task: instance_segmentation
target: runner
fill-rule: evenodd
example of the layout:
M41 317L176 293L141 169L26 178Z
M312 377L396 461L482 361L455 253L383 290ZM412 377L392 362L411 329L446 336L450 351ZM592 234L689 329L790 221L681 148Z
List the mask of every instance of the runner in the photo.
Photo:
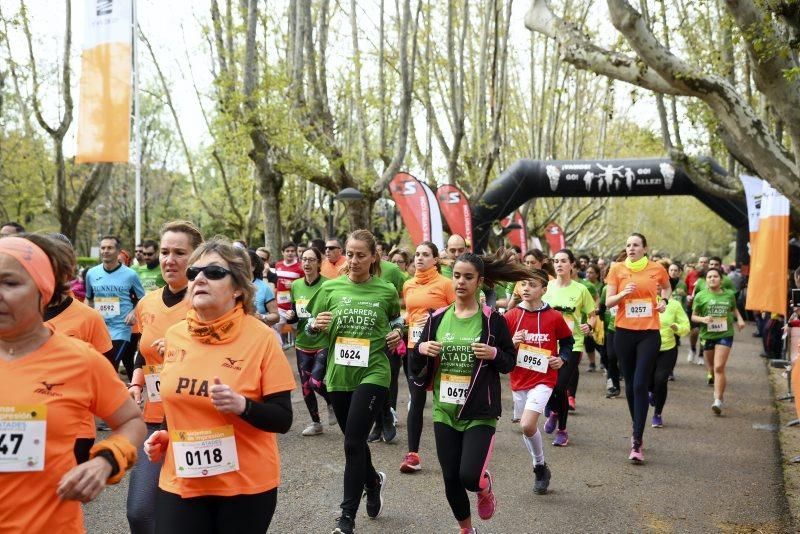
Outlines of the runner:
M694 268L688 272L685 278L685 282L687 287L687 314L691 315L692 301L694 297L694 289L698 280L705 278L705 273L709 263L709 258L706 256L700 256ZM689 350L687 354L687 362L702 365L704 362L700 355L701 351L696 349L699 334L700 324L692 322L689 341Z
M294 281L303 277L304 273L297 256L297 245L292 242L285 242L282 247L283 259L277 262L275 267L278 279L276 285L277 300L280 316L280 321L274 326L275 330L281 335L283 340L282 328L286 323L286 312L291 309L291 286ZM289 345L288 340L284 340L285 348ZM291 327L293 331L295 327Z
M659 314L665 310L671 291L668 274L660 264L651 261L646 257L647 245L646 237L638 233L632 233L628 238L625 246L627 257L624 262L613 264L606 279L607 289L606 306L618 306L615 321L615 349L624 378L627 398L632 424L631 450L628 459L637 464L643 463L643 435L648 409L648 389L660 346L660 330ZM660 292L661 300L657 300Z
M597 314L600 293L603 287L603 283L600 279L600 271L596 264L587 263L584 270L584 278L578 280L587 287L595 302L595 311ZM594 334L595 333L591 332L584 337L585 349L589 362L587 372L596 372L596 360L595 349L601 352L600 348L595 341Z
M407 281L413 276L414 268L413 262L412 262L408 253L406 250L399 248L395 248L389 253L390 261L398 267L403 275L404 280Z
M467 246L464 237L458 234L452 234L448 239L446 246L446 260L441 262L441 274L448 278L452 278L452 271L453 265L456 259L467 251Z
M659 315L661 344L659 353L655 364L651 381L649 400L654 409L651 426L660 429L663 425L662 413L667 397L669 379L677 361L678 354L677 337L682 337L688 334L690 329L689 320L680 301L676 299L670 299L663 313Z
M558 378L558 370L571 357L574 341L571 331L561 315L541 300L547 289L548 275L544 270L533 269L531 278L521 282L522 303L504 315L516 349L516 366L509 376L515 406L514 412L521 415L520 425L523 433L523 443L532 457L534 476L534 493L547 494L552 472L545 462L541 433L538 428L539 416L543 413Z
M110 360L115 370L122 360L129 380L133 373L133 356L135 349L131 344L131 326L134 321L134 309L136 302L146 294L135 272L121 263L118 258L120 242L116 236L103 236L100 241L100 249L102 264L89 269L86 276L86 302L101 313L111 336L115 354Z
M264 267L262 274L262 279L266 281L273 291L277 282L277 275L271 267L270 262L271 252L265 247L260 247L256 249L256 253L263 263Z
M320 276L319 267L322 262L322 254L317 248L309 248L301 255L301 262L304 272L304 278L294 281L291 288L292 309L287 312L287 320L290 324L297 323L297 339L295 345L298 373L300 377L303 397L313 422L302 431L302 436L311 436L323 433L323 427L320 417L315 393L320 395L326 402L328 415L328 425L336 425L336 419L324 381L327 359L327 349L324 338L315 339L308 335L305 330L310 314L308 310L308 303L327 279Z
M19 237L0 238L0 375L4 384L0 391L0 417L4 428L0 467L0 528L5 532L84 532L81 504L95 499L107 485L119 482L136 458L136 448L144 438L144 425L138 410L104 357L87 344L54 330L43 322L43 312L52 301L56 286L53 264L48 258L59 256L58 252L50 247L51 240L39 240L46 248ZM105 418L113 429L110 436L92 447L89 460L77 466L73 451L76 432L89 413Z
M141 250L142 262L139 262L137 254L137 261L132 267L139 278L146 293L148 293L165 286L165 282L162 276L159 259L158 248L158 243L150 239L142 241Z
M439 248L431 242L423 242L417 246L414 257L415 276L404 284L403 295L406 304L408 332L407 345L409 351L413 350L418 341L425 323L432 311L448 306L456 300L452 281L441 275L439 271ZM408 451L399 467L402 473L414 473L421 469L419 449L423 425L423 415L428 389L423 385L417 385L413 379L410 367L412 358L407 355L405 369L409 390L409 406L407 419Z
M734 333L733 326L734 317L739 331L743 330L745 323L736 306L734 291L722 288L722 274L719 269L710 267L706 274L706 280L707 288L694 295L692 320L701 324L700 331L700 338L703 344L705 362L708 371L707 380L709 384L714 386L714 401L711 408L716 415L720 415L722 410L726 381L725 369L732 346Z
M186 271L190 256L203 240L202 233L189 221L173 221L162 225L159 252L160 269L167 286L147 294L136 307L136 319L142 330L138 354L129 391L132 398L140 405L144 399L144 420L147 426L147 438L161 428L164 416L161 399L160 372L163 365L164 335L169 328L185 319L190 306L186 297L188 282ZM155 506L161 462L148 462L144 451L140 450L136 465L131 474L126 505L128 523L132 534L151 534L155 532Z
M280 319L278 308L274 293L268 283L263 280L264 265L263 261L254 250L248 248L247 252L251 265L253 273L253 277L252 282L255 288L254 304L256 311L256 317L269 326L276 324Z
M327 279L331 279L336 278L341 275L341 270L344 265L346 260L342 253L342 246L340 240L334 237L328 239L325 243L325 258L321 265L320 274Z
M13 221L3 223L0 227L0 238L5 237L9 237L18 235L24 233L25 229L22 225L17 222Z
M459 256L453 267L453 282L456 298L453 304L430 315L412 355L412 372L415 380L433 388L433 416L437 455L441 466L448 503L463 533L473 533L468 491L477 493L479 518L487 520L493 516L496 506L491 474L486 468L491 457L497 420L501 416L500 373L508 373L513 370L516 362L514 346L506 324L501 315L478 303L478 289L483 282L490 287L500 280L523 280L531 275L519 262L510 261L510 254L501 249L494 257L483 257L469 253Z
M328 349L328 358L325 382L340 427L344 434L345 466L344 470L342 512L332 533L350 534L354 531L356 515L362 495L366 493L367 516L375 520L382 512L386 475L374 469L366 439L377 412L383 404L390 382L390 364L385 351L395 349L402 337L402 324L397 290L378 277L381 267L374 236L368 230L355 230L346 241L346 263L343 270L345 275L326 282L307 304L313 318L306 323L306 332L313 336L322 335Z
M188 298L191 306L185 320L169 328L165 337L164 365L160 374L162 403L169 430L158 430L145 441L145 452L153 463L163 460L156 503L156 533L169 534L180 532L228 532L262 534L267 531L275 509L280 478L280 461L275 433L287 433L292 423L291 393L295 384L289 364L269 327L254 317L252 271L246 251L235 247L226 241L214 239L201 244L190 257L186 275L189 280Z
M569 445L569 438L567 430L567 422L570 405L574 408L579 375L578 368L584 346L584 336L591 332L595 321L595 303L587 288L578 281L573 280L572 273L576 266L574 254L568 249L563 249L554 254L553 263L557 278L550 281L542 300L561 313L573 335L574 341L572 352L563 366L558 369L558 378L544 414L549 417L544 426L545 433L550 434L557 430L553 445L563 447Z

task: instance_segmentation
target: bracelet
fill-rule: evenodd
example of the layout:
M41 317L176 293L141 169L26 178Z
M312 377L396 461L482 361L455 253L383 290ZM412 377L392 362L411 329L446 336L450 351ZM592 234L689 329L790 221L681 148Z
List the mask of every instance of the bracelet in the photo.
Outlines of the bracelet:
M129 387L130 388L135 386L140 388L140 390L143 390L144 386L136 383L131 383Z

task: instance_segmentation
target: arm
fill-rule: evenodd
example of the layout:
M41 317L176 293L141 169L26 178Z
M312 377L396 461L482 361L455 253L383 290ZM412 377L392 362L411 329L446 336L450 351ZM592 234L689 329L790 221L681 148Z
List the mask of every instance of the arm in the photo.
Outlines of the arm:
M570 335L570 336L563 338L558 340L559 351L558 355L565 363L571 358L573 350L574 344L574 337Z
M680 338L688 334L690 330L690 323L688 317L680 305L676 300L675 309L675 321L673 330Z
M271 432L284 434L291 428L293 417L290 391L285 391L263 397L262 402L254 401L245 397L245 407L240 417L251 425L260 430L267 432Z
M275 299L273 299L265 303L266 312L261 319L263 322L269 326L271 326L279 322L280 318L277 303ZM295 321L297 320L295 312ZM294 304L293 309L294 311Z

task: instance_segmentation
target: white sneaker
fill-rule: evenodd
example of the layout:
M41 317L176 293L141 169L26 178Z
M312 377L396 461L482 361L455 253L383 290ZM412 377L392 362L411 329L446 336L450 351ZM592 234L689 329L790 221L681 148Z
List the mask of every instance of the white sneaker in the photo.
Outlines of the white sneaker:
M327 405L328 417L328 423L331 427L338 424L338 422L333 408L331 404Z
M694 363L697 365L701 366L705 365L705 361L703 357L701 356L697 356L695 359Z
M692 363L696 361L696 356L695 351L690 348L688 351L687 356L687 361L688 363Z
M721 415L722 410L722 406L723 404L721 400L717 399L715 399L711 407L711 408L715 415Z
M313 422L305 428L302 432L302 436L312 436L319 435L323 433L323 427L321 423L317 422Z
M613 382L611 378L609 378L607 379L606 388L608 389L612 387L613 387Z

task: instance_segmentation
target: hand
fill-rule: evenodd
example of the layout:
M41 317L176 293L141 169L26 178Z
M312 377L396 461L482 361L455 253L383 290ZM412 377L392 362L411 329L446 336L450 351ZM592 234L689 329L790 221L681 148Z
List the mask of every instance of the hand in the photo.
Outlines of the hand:
M169 433L165 430L157 430L150 437L146 439L143 445L143 450L151 463L156 463L161 461L169 443Z
M154 341L150 346L155 348L159 355L163 357L165 352L165 338L161 338Z
M442 347L442 343L435 341L424 341L419 346L419 352L424 355L430 357L437 357L441 353Z
M664 313L666 309L667 305L666 301L662 300L661 299L656 307L656 310L660 313Z
M740 320L738 321L737 322L737 328L740 332L744 329L746 325L744 321Z
M713 322L713 318L711 316L707 316L702 318L702 322L706 324L710 324Z
M246 407L246 401L245 397L233 391L229 386L222 383L218 376L213 378L214 385L211 386L210 391L211 402L218 411L222 413L232 413L236 415L241 415L244 411Z
M675 332L677 332L678 328L678 325L675 323L674 323L670 325L671 330Z
M135 310L131 311L125 318L125 324L131 326L135 325L136 323L136 319Z
M493 360L496 355L496 348L495 348L483 343L476 343L471 343L471 347L476 358L483 360Z
M623 294L626 296L631 294L636 291L636 287L637 287L635 283L631 282L626 285L621 292Z
M136 404L139 405L142 403L142 387L137 384L131 384L128 389L129 394Z
M334 315L330 312L323 312L316 316L312 325L312 329L319 331L325 331L329 327L331 323Z
M400 333L397 329L393 329L387 334L386 339L387 346L391 352L396 349L402 339L402 335Z
M296 315L297 314L293 311L295 310L288 310L286 313L286 317L287 321L292 321L295 319Z
M581 332L585 335L591 334L592 330L591 326L587 323L582 323L579 328Z
M549 361L548 364L550 368L555 369L560 369L564 364L564 362L562 358L558 356L554 356L556 357L549 357Z
M84 503L88 503L97 497L105 487L107 480L111 474L112 468L108 461L101 457L96 457L73 468L64 475L59 482L56 492L59 497L64 500L76 500Z
M525 340L525 336L527 332L524 330L519 330L514 334L512 338L512 342L514 343L515 348L518 348L519 344L524 342Z

